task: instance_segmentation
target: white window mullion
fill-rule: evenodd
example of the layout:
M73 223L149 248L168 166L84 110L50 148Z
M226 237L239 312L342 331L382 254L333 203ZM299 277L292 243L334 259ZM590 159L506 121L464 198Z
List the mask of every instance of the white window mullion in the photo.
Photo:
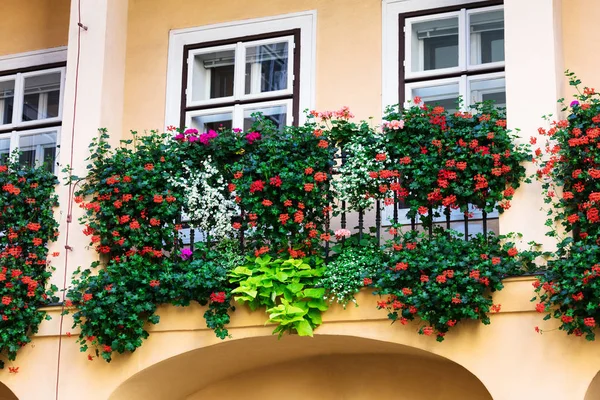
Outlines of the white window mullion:
M15 78L15 86L13 102L13 113L12 122L14 125L18 124L22 122L22 118L24 95L24 79L22 74L18 73Z
M468 28L466 22L466 10L462 9L458 15L459 25L459 39L458 43L459 59L459 69L462 71L466 70L466 66L468 65L467 58L467 43L469 39L468 32Z
M10 154L11 154L18 148L18 144L19 136L17 131L13 131L11 132L10 141Z
M235 55L234 72L234 98L237 100L241 98L244 94L245 90L245 75L246 53L245 48L242 42L238 42L236 45ZM235 119L235 110L234 112L234 121Z
M469 102L469 97L467 81L467 77L466 75L462 75L459 80L459 93L462 99L462 105L461 107L462 111L467 111L470 103Z
M244 115L244 110L242 106L240 105L235 105L233 108L233 116L232 127L235 128L243 129Z

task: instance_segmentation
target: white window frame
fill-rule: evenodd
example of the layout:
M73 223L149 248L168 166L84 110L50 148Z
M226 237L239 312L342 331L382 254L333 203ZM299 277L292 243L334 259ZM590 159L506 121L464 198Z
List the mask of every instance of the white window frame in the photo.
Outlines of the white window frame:
M42 133L51 133L56 132L56 153L55 160L58 160L58 158L60 147L59 145L61 136L61 128L59 125L58 127L42 128L14 131L0 134L0 140L5 139L9 139L10 143L9 151L9 155L19 148L19 142L22 137L33 136ZM43 151L39 152L37 151L51 146L46 145L37 145L36 149L36 162L39 166L44 162L43 157ZM24 150L29 150L29 148L24 148Z
M66 69L65 67L42 68L45 65L49 65L67 61L67 46L53 48L15 54L0 56L0 72L25 69L36 67L41 68L28 72L18 72L10 75L0 76L0 81L15 80L13 107L13 117L10 124L0 125L0 139L9 139L9 154L19 148L18 144L21 137L50 132L56 132L56 153L55 160L58 160L61 140L61 126L39 128L35 126L52 123L57 124L61 122L63 113ZM24 79L30 77L54 72L61 72L60 87L59 109L57 117L41 119L30 121L22 121ZM36 151L36 162L43 163L43 151L37 151L41 148L49 146L39 145Z
M240 43L241 52L241 60L243 60L239 68L245 67L246 55L246 49L249 47L254 47L264 45L287 42L288 44L288 58L287 85L287 89L275 91L245 94L245 80L243 78L245 75L245 70L240 71L241 79L244 85L238 85L237 97L243 100L252 100L276 96L293 94L294 69L294 47L295 45L293 36L282 36L282 37L246 42Z
M384 108L389 105L398 104L398 96L400 63L398 55L400 31L404 27L399 27L399 14L434 9L444 7L483 2L487 0L383 0L382 7L382 89L382 105ZM484 68L489 68L489 64L484 64Z
M496 62L481 64L471 64L471 54L474 48L480 49L480 47L476 41L472 41L470 35L470 19L472 15L477 14L484 13L492 11L504 10L504 5L499 5L495 6L486 7L478 9L471 9L466 11L465 33L467 36L467 46L466 63L467 70L471 71L475 71L485 69L496 68L505 66L505 61Z
M409 106L408 101L414 99L412 91L419 88L440 86L459 83L459 94L463 99L462 111L466 111L471 103L471 83L477 80L505 78L505 72L484 73L472 75L466 74L505 66L505 61L499 62L474 65L470 64L470 37L469 32L470 16L477 13L493 11L503 9L505 5L491 6L484 6L480 8L448 12L434 13L437 8L482 2L487 0L383 0L382 11L382 48L383 52L382 69L382 98L383 106L398 104L399 73L401 65L398 55L401 29L405 29L405 41L404 45L405 57L404 63L405 69L405 79L429 78L450 73L463 73L453 78L430 79L416 82L405 83L404 87L405 101L404 106ZM411 71L412 33L411 24L444 18L459 14L459 67L415 72ZM399 15L423 10L433 10L431 15L406 18L406 27L399 25ZM382 225L389 225L393 219L394 207L382 205ZM398 224L407 224L411 222L407 215L408 209L398 208ZM460 211L452 210L450 216L450 221L455 222L463 220L463 215ZM470 204L469 211L473 213L472 219L482 219L482 211L476 210ZM440 217L433 219L437 223L443 223L447 219L440 208ZM488 214L487 218L496 218L499 214L495 211Z
M505 79L505 72L495 72L495 73L472 75L461 75L460 77L421 81L417 82L413 82L405 84L405 101L404 106L406 107L410 106L409 100L411 101L415 97L414 90L422 88L443 86L458 83L459 87L458 95L463 97L463 105L460 110L465 111L469 111L469 106L482 100L479 98L473 102L471 94L472 82L477 81L501 79ZM487 92L491 93L495 93L494 89L500 87L497 86Z
M316 36L316 24L317 14L315 10L301 12L265 18L252 19L171 31L169 39L165 121L165 128L170 125L179 126L180 122L181 100L183 60L184 46L193 44L224 40L233 38L300 29L300 91L298 99L298 110L312 109L315 102ZM270 92L246 95L243 87L234 88L234 93L236 89L243 99L260 98L273 95L279 92ZM245 53L245 46L263 42L263 39L239 44L241 53ZM281 42L285 35L280 38L264 40L264 42ZM293 52L291 47L288 65L293 65ZM300 114L298 123L302 124L305 120L305 116ZM223 102L222 98L209 100L214 103ZM293 90L290 81L288 83L289 94ZM287 74L290 80L294 79L293 74ZM237 68L242 75L246 72ZM290 108L288 115L293 114Z
M466 95L462 98L468 99L468 103L472 104L482 101L481 95L478 95L478 98L474 100L472 97L472 85L474 81L490 80L500 79L504 79L505 83L504 88L506 92L506 77L504 72L499 72L495 73L476 75L466 76ZM498 90L493 90L501 86L496 86L484 91L479 91L480 94L491 93L496 93Z
M451 12L410 18L406 20L405 37L405 79L421 78L451 73L457 73L466 69L466 50L464 34L464 22L465 14L459 11ZM412 25L419 23L438 20L450 19L457 18L459 24L458 33L459 38L458 43L458 65L455 67L444 68L425 71L423 69L424 46L422 41L420 41L419 54L422 58L418 61L420 66L419 71L412 71L413 61L412 47L413 37L413 32Z

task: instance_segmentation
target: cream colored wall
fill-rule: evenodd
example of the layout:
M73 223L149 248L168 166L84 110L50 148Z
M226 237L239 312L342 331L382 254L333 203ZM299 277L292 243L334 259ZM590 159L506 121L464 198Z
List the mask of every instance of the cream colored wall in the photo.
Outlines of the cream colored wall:
M597 34L594 29L590 29L600 17L600 1L594 0L562 0L562 23L564 68L573 71L582 81L582 88L586 86L600 90L600 74L598 68L600 61L600 54L597 50L598 43ZM564 77L563 86L567 105L572 99L571 95L577 92L569 85L568 80Z
M485 388L471 373L456 364L418 357L378 354L380 355L337 355L321 356L287 362L245 372L214 383L187 397L186 400L223 399L235 399L256 400L285 398L287 400L330 400L387 399L400 398L404 400L493 400Z
M247 384L246 394L258 389L246 375L266 377L280 367L286 372L279 375L296 374L295 360L303 359L306 364L303 368L318 371L313 376L326 392L329 387L343 386L339 381L354 384L354 391L360 394L359 375L375 379L369 370L374 368L385 378L387 368L397 372L396 377L372 382L373 391L380 390L382 386L394 385L397 389L392 398L400 398L404 386L411 387L412 376L400 385L404 369L418 368L429 378L421 389L430 392L422 398L434 398L434 377L440 376L440 384L455 380L462 385L463 393L480 393L480 385L484 386L494 400L509 400L542 398L546 400L583 400L600 367L600 342L588 342L556 330L557 321L544 321L529 300L533 296L532 277L505 280L505 289L494 294L494 304L502 304L502 312L491 315L491 325L485 326L475 321L463 322L449 333L443 343L417 333L419 321L408 325L390 324L385 311L375 309L378 298L365 290L356 297L360 306L345 309L335 305L323 315L324 324L316 330L314 339L287 335L279 340L271 334L274 326L264 326L266 314L238 306L228 327L232 338L221 341L206 326L202 317L206 308L195 305L186 308L167 306L159 307L160 324L148 327L151 335L134 354L116 355L110 364L95 358L91 361L79 349L74 330L70 337L63 336L59 387L61 400L183 400L201 390L227 389L226 380L240 388ZM20 350L16 366L20 367L18 375L0 369L0 380L21 399L53 400L57 371L59 308L49 309L53 319L43 323L32 343ZM333 371L328 382L318 377L324 373L321 362L337 369L344 365L352 379ZM393 357L392 361L385 361L383 370L377 370L379 363L365 361L366 354ZM65 331L70 330L73 321L67 316L64 322ZM595 400L596 389L591 389L586 400ZM542 336L533 330L536 325L547 331ZM465 369L478 379L467 379ZM462 400L465 395L449 397ZM301 372L304 382L310 378ZM361 396L368 400L377 396ZM240 384L235 378L239 374Z
M66 46L68 41L68 27L70 0L0 0L0 13L2 20L0 27L0 56L11 54L62 46Z
M128 25L124 130L163 129L164 121L168 39L170 30L311 10L317 10L316 89L316 109L337 109L347 104L359 118L377 117L381 116L381 0L310 0L298 1L280 0L266 1L244 0L228 0L225 8L220 0L130 0ZM355 34L360 28L360 35Z

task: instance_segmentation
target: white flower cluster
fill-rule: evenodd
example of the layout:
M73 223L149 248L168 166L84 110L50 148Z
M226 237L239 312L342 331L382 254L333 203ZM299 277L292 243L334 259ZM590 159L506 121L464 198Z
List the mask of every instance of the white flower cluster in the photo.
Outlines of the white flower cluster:
M380 162L375 159L376 154L386 152L382 142L376 146L364 145L359 142L351 142L346 145L345 149L347 156L344 165L339 168L340 175L333 182L333 186L336 191L338 201L346 200L350 208L355 210L368 209L373 205L373 201L366 196L367 191L373 194L378 194L378 180L370 177L368 172L381 170L384 163Z
M350 301L356 303L354 296L364 285L364 278L373 278L382 261L376 254L372 254L370 249L365 248L364 252L354 249L345 250L336 260L328 264L324 276L321 281L321 285L327 289L327 296L331 302L337 302L345 307Z
M172 183L185 189L185 202L187 213L191 226L202 230L216 239L233 237L236 232L232 226L232 217L239 215L239 209L234 200L234 195L228 193L225 184L224 178L214 166L210 155L199 167L193 169L184 164L185 175L190 177L187 181L179 180Z

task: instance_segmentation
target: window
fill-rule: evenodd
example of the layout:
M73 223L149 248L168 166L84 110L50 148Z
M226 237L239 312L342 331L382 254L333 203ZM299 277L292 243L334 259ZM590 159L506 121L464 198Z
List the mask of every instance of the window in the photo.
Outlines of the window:
M404 42L405 58L400 74L399 99L403 101L419 96L427 104L438 104L452 111L458 109L457 101L460 96L466 106L480 101L493 100L499 106L506 106L504 75L504 17L503 6L482 7L480 4L478 8L464 8L450 12L401 17L400 21L404 23L400 43Z
M54 169L57 153L57 145L61 122L65 67L45 68L41 67L37 70L30 68L15 72L10 72L0 77L0 163L5 163L10 154L17 149L21 152L19 160L24 165L33 166L46 164L50 170Z
M383 93L384 105L402 103L417 96L427 105L441 105L450 112L457 111L477 102L492 100L499 107L506 107L504 60L504 10L501 0L433 0L425 4L420 0L409 0L403 1L387 0L384 4L384 31L389 33L383 37L384 59L384 80ZM472 214L467 226L469 234L483 232L482 211L469 207ZM450 228L464 232L467 224L462 213L453 210L450 215ZM497 212L487 215L487 229L498 231ZM393 221L394 209L389 206L383 209L383 221ZM412 223L406 216L406 209L398 209L398 222L405 224ZM443 225L447 219L442 210L438 210L440 216L433 221ZM438 4L436 8L422 9L433 4ZM462 106L457 102L462 98Z
M204 131L235 127L249 129L254 121L253 113L261 113L281 129L297 120L297 96L300 78L295 76L295 62L299 53L299 29L227 40L219 42L197 44L186 46L183 53L186 62L183 66L183 98L185 102L182 108L180 125Z
M221 127L249 129L254 121L253 114L259 112L278 126L304 123L305 117L300 111L314 108L315 86L316 11L302 11L302 12L262 18L237 21L171 31L169 41L165 121L165 126L183 126L195 128L200 131L215 130ZM206 234L197 229L183 229L180 233L184 243L205 240Z

